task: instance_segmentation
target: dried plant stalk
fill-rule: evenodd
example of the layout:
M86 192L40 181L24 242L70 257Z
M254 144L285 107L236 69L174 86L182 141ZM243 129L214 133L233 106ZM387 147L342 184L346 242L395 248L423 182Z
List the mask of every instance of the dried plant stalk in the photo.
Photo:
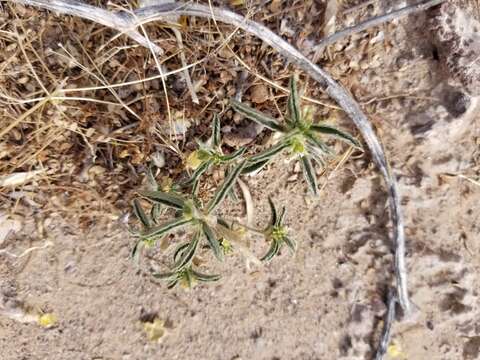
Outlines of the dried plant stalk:
M387 312L385 316L385 321L383 327L382 334L379 346L376 353L375 360L383 360L384 356L386 353L390 342L392 325L395 319L397 298L393 292L389 291L387 302Z
M421 11L440 4L447 0L430 0L404 7L379 16L377 16L350 27L346 28L331 35L321 40L314 48L315 52L314 59L317 59L326 46L330 45L348 36L393 20Z
M187 69L187 63L183 44L183 40L181 32L173 25L171 29L174 34L176 38L180 53L179 53L182 66L186 68L183 71L184 76L186 84L191 96L193 104L199 104L199 100L195 90L189 73L189 69ZM161 5L167 3L174 3L176 0L141 0L138 7L145 7L157 5ZM179 18L175 16L171 21L178 22Z

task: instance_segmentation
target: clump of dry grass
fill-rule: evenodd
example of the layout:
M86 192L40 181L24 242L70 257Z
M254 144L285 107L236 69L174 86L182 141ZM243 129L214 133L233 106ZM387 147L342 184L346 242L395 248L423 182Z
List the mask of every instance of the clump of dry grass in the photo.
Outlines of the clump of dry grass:
M166 71L178 71L166 80L168 106L162 91L162 82L158 77L158 66L150 50L133 44L124 36L117 36L112 30L77 18L58 17L48 12L39 17L37 10L7 3L3 15L5 25L0 34L2 51L0 63L3 75L0 79L1 122L0 169L2 176L41 169L42 173L33 179L34 185L28 184L24 195L46 209L52 208L46 197L37 195L40 191L57 195L57 204L69 215L85 213L84 217L105 212L120 215L141 179L147 163L158 155L166 160L160 175L175 178L182 169L183 154L193 149L195 138L205 133L208 126L206 121L213 112L220 112L233 139L243 124L226 106L227 100L238 91L237 77L246 66L248 71L246 100L250 97L248 88L262 85L265 78L272 87L263 101L262 109L279 109L285 100L284 92L291 71L276 53L263 47L260 40L251 37L229 43L229 47L223 47L231 29L227 26L197 19L180 18L177 27L182 33L186 63L196 65L189 68L195 91L200 99L200 105L192 104L184 78L181 74L182 63L172 25L161 24L145 25L146 33L165 51L161 61ZM172 120L187 124L186 133L175 134L170 131ZM311 101L328 104L329 100L315 89L309 89ZM8 202L16 202L9 196L10 188L3 187L3 197ZM266 10L251 9L257 18L265 17ZM271 16L266 19L274 27L278 26ZM326 115L333 109L326 108L320 112Z

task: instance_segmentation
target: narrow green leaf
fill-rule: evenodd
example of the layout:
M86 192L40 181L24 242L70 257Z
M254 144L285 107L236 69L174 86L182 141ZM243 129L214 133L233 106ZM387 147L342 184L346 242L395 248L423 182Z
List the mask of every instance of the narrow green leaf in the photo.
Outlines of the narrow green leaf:
M274 204L272 199L269 196L268 198L269 203L271 212L271 225L274 226L277 224L278 218L277 212Z
M328 155L323 152L319 149L307 141L306 148L308 155L318 164L323 167L326 167L327 163L325 159Z
M251 164L261 162L265 160L270 161L274 156L278 154L289 146L289 142L287 141L279 141L271 147L260 153L256 155L255 155L248 159L250 165Z
M140 238L135 244L132 250L130 255L132 259L133 259L135 263L138 263L140 251L141 246L143 242Z
M211 143L212 143L214 147L219 147L221 144L221 127L219 118L217 114L214 114L213 119L212 126L212 130Z
M280 247L278 242L273 240L272 241L271 245L268 251L260 260L263 261L270 261L279 251Z
M318 192L317 187L317 180L316 175L310 160L307 156L303 156L302 155L301 160L303 167L303 172L306 180L311 190L314 195L317 195Z
M183 277L186 279L188 287L188 288L192 288L193 284L193 280L194 280L190 269L188 269L183 273Z
M284 241L289 248L290 248L293 253L296 251L296 244L294 240L287 237L286 238L285 236Z
M332 155L333 151L322 141L313 133L308 131L305 135L307 139L307 143L316 148L323 153L327 155Z
M206 161L201 163L195 170L192 175L190 179L185 182L182 186L193 186L199 180L200 176L204 174L209 168L213 163L214 159L210 159Z
M281 226L283 224L286 213L286 209L285 206L283 206L279 217L278 216L278 220L276 224L275 222L275 226Z
M193 258L199 242L199 237L200 235L198 231L196 231L190 243L189 244L181 254L180 258L178 260L175 264L174 269L174 271L178 271L182 269L187 265L190 263Z
M160 191L140 191L139 194L154 202L157 202L165 205L171 207L181 210L183 208L185 201L182 197L171 193L167 193Z
M193 220L182 218L178 218L173 220L157 226L147 229L141 233L142 238L157 238L167 234L178 228L183 226L191 222Z
M228 191L227 197L231 200L236 202L237 200L238 202L238 197L235 191L235 189L233 186L229 192ZM233 167L229 166L225 169L224 174L224 178L228 177L228 175ZM243 169L242 172L243 174Z
M199 181L198 179L193 182L191 190L192 194L196 195L198 191L198 187L200 182Z
M242 171L246 164L246 160L241 161L228 175L224 181L217 190L212 199L209 203L207 207L207 213L211 213L224 199L229 192L233 187L237 179L240 175Z
M265 166L269 161L270 160L263 160L265 161L261 161L254 163L246 163L249 165L245 166L245 167L242 172L244 174L248 174L256 171L259 170Z
M193 276L198 280L204 282L209 282L218 281L221 277L220 275L214 274L210 275L201 273L194 270L191 270Z
M205 223L203 223L202 226L203 231L206 237L210 247L212 250L215 256L219 261L223 261L223 252L221 246L214 233L212 229Z
M150 214L152 221L156 224L158 224L158 220L162 212L162 205L159 203L154 203L151 210Z
M220 159L224 162L229 162L234 160L238 158L244 154L246 152L247 148L245 147L238 149L231 154L221 156Z
M334 136L346 142L355 147L360 148L361 148L361 144L354 137L347 133L332 126L328 125L325 125L315 124L310 127L310 129L319 133L330 135Z
M244 104L233 99L229 100L236 111L249 119L254 121L270 129L271 130L281 132L285 132L286 129L273 118L266 115Z
M147 228L150 227L150 222L141 205L138 199L134 199L133 203L133 207L134 213L137 218L142 224L143 226Z
M184 243L177 247L177 249L175 251L173 256L174 262L177 262L178 256L182 254L183 250L184 250L188 247L190 243Z
M232 188L228 193L228 195L227 195L229 199L235 202L239 201L239 199L235 191L235 188Z
M175 287L177 285L178 281L178 279L174 279L176 280L172 280L167 286L167 289L171 289Z
M288 104L289 114L294 124L298 124L301 120L301 112L300 108L298 92L297 87L295 76L291 76L289 84L290 94L288 100Z
M198 198L196 194L192 194L191 198L193 202L193 205L198 209L202 208L203 204L202 203Z

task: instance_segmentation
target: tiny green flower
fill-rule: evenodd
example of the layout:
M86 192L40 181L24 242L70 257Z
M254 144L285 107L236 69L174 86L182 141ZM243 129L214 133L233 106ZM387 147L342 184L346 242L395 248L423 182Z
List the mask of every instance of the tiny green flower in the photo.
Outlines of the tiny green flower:
M266 240L270 243L270 247L266 254L260 259L263 261L268 261L278 254L284 244L286 244L291 250L293 253L296 249L296 245L294 241L288 237L288 229L283 223L285 215L285 207L283 207L281 212L282 213L278 214L277 210L272 200L269 197L269 203L272 214L270 223L268 227L264 231Z

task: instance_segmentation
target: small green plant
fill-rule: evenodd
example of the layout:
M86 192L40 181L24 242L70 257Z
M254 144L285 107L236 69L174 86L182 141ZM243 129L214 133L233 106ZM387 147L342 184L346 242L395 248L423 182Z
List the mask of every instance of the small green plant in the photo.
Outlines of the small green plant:
M195 280L202 281L213 281L220 278L216 275L204 275L192 269L192 260L196 252L202 235L207 241L208 245L218 260L223 261L224 254L228 249L228 244L218 240L219 236L225 237L224 221L218 219L213 213L231 190L246 164L244 159L231 170L210 201L204 206L193 193L187 198L177 193L158 191L140 191L139 194L153 203L152 209L161 206L174 209L176 214L173 219L158 225L152 214L148 217L137 199L133 201L134 213L143 225L143 229L136 234L139 238L132 252L132 257L137 258L142 245L148 247L152 246L160 239L166 235L186 227L193 236L188 243L180 245L174 253L174 262L171 272L162 275L156 274L155 276L167 279L172 286L178 282L194 284Z
M198 282L210 282L220 280L220 275L214 275L204 274L194 270L192 262L194 253L190 249L191 244L185 244L179 247L178 247L174 254L174 262L178 263L182 257L186 257L188 260L185 266L180 268L174 268L172 272L160 273L154 271L153 276L158 279L162 279L168 281L168 288L170 289L179 284L185 288L191 288ZM198 237L199 233L197 232L193 237Z
M232 100L234 109L248 118L274 131L274 144L264 151L245 159L245 148L238 149L228 156L223 153L221 140L220 121L215 115L212 122L212 134L206 142L197 141L200 147L187 158L187 166L194 170L190 178L186 181L177 185L158 186L151 171L147 175L150 190L138 192L142 197L147 199L153 204L148 216L137 199L133 202L134 213L143 226L142 230L136 233L138 240L131 254L137 259L142 246L150 247L156 244L158 240L182 228L189 234L191 240L176 247L173 256L173 263L168 271L163 273L153 272L154 277L166 280L170 289L178 284L184 287L190 287L199 282L209 282L218 280L220 276L201 273L195 269L195 257L203 239L219 261L223 261L226 254L238 249L252 261L258 262L257 258L251 254L244 237L250 232L261 236L270 244L267 252L261 257L260 261L271 261L285 245L294 253L297 244L289 236L284 221L286 211L285 207L278 211L271 198L268 199L271 213L271 220L264 229L256 229L235 222L230 223L215 215L215 211L223 201L227 195L232 194L236 182L241 174L250 173L263 167L284 150L299 158L303 166L305 177L312 192L317 194L317 179L313 168L312 161L325 165L324 157L331 156L332 152L319 135L332 135L356 147L361 145L350 135L329 125L314 123L311 108L307 107L301 109L295 79L291 78L289 86L291 93L288 99L288 111L285 122L282 123L239 102ZM213 166L225 166L225 179L215 192L210 201L205 204L197 198L197 191L201 177ZM166 215L169 208L174 210L174 216L170 221L160 222L159 218ZM187 189L188 195L183 194Z
M192 192L196 193L200 177L213 166L228 165L235 161L244 154L246 148L241 148L231 154L227 155L224 154L221 147L221 134L220 130L221 128L220 121L217 115L214 115L212 123L212 134L208 141L204 143L205 142L198 141L199 149L191 153L187 160L187 166L193 169L194 171L191 177L183 186L192 187Z
M288 246L293 254L296 250L296 242L288 236L288 229L284 223L284 220L286 212L286 208L284 206L279 214L271 198L268 198L271 214L271 218L269 223L264 230L259 230L240 225L252 232L262 236L266 241L270 243L270 247L263 257L259 260L264 261L269 261L279 253L284 244Z
M174 262L169 272L162 273L152 272L155 278L166 280L170 289L179 284L183 287L191 287L198 282L211 282L220 279L220 275L205 274L194 269L194 258L202 236L206 238L208 245L218 260L223 261L224 255L232 252L235 247L252 260L253 255L242 245L244 237L250 232L261 236L272 245L260 261L268 261L278 254L284 243L294 252L296 248L295 241L288 237L288 228L284 225L285 207L278 213L273 201L269 198L270 209L272 214L269 225L263 230L255 229L236 222L229 224L223 218L217 217L211 213L215 207L215 203L219 204L226 195L219 195L228 193L228 184L234 184L234 178L239 176L233 173L240 174L245 164L243 160L231 174L232 178L227 180L220 186L215 195L205 210L200 206L195 198L186 200L176 194L166 193L159 191L144 191L139 193L151 201L154 205L161 204L176 210L175 218L158 226L152 226L152 219L145 213L138 200L134 200L134 213L143 225L143 231L138 233L139 239L132 253L132 257L137 257L142 244L148 247L152 246L162 237L183 227L188 227L192 236L189 242L179 245L174 252L173 257ZM214 206L210 213L207 209Z
M198 245L198 238L197 233L203 233L208 241L216 257L221 261L222 255L219 243L213 234L211 226L216 224L216 217L212 215L213 212L224 199L235 183L246 163L245 159L237 165L235 167L216 191L213 197L206 206L203 206L193 193L188 199L177 193L170 193L159 191L141 191L138 193L155 204L159 204L176 210L176 214L174 219L170 221L156 226L152 226L152 221L147 216L137 200L134 201L134 213L141 222L144 228L139 234L140 238L138 244L145 243L150 245L167 234L186 226L193 228L195 235L191 243L193 253ZM183 260L181 260L178 267L184 267ZM182 259L187 257L187 253L180 258Z
M234 109L239 113L278 134L273 145L266 150L249 158L243 173L253 172L260 169L273 159L277 155L287 149L294 157L299 157L302 165L305 178L313 194L317 195L317 180L313 166L312 161L316 162L325 167L325 158L332 155L333 151L321 140L320 135L327 135L334 136L356 147L360 147L359 142L349 134L329 125L313 123L313 118L311 108L305 107L302 112L300 104L295 78L292 77L289 84L290 92L288 100L288 111L285 123L280 123L275 119L252 108L242 103L232 99L231 103Z

